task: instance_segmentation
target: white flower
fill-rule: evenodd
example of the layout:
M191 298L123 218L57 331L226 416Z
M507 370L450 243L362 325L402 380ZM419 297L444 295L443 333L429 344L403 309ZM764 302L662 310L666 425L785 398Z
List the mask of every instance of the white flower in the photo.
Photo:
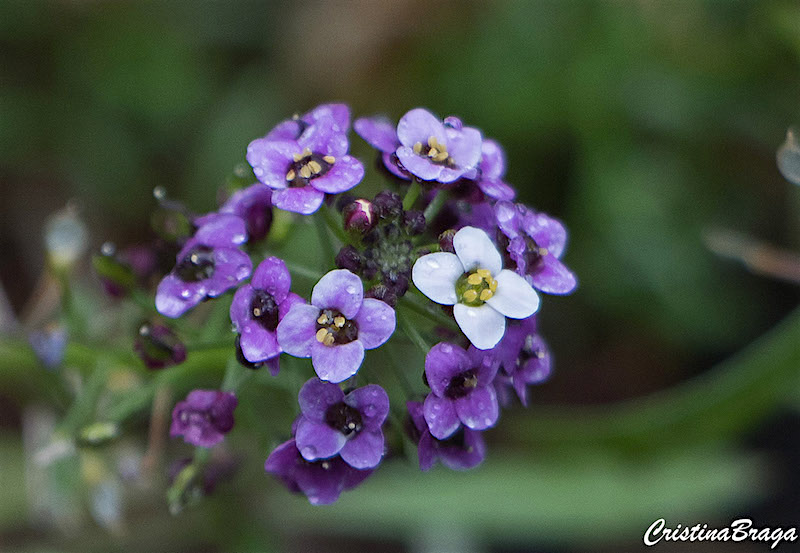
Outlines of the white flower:
M433 253L420 257L413 266L412 279L416 287L429 298L437 303L454 306L454 316L460 328L475 347L482 350L491 349L502 339L505 331L505 318L523 319L532 315L538 310L540 302L538 295L526 280L512 271L503 269L501 255L486 233L476 227L464 227L455 234L453 242L455 254L446 252Z

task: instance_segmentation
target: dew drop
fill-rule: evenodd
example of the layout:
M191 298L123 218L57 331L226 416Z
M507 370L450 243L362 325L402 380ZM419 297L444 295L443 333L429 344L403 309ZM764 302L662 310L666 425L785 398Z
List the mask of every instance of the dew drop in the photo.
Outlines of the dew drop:
M355 294L357 291L355 287L352 285L350 285L346 287L346 290L348 294Z
M263 174L263 169L259 167L257 167L253 169L254 174L257 176L262 176Z
M313 459L316 455L316 449L312 446L305 446L301 451L302 456L307 459Z
M428 260L427 261L428 267L431 269L438 269L440 268L440 264L437 261L430 259Z

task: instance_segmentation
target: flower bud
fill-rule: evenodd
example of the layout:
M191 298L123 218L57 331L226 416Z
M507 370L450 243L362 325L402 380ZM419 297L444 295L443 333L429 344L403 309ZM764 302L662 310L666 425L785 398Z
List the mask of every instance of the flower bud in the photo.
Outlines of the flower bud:
M181 363L186 359L187 353L184 345L170 328L158 323L144 323L140 328L137 338L134 344L134 350L148 368L153 369L160 369Z
M381 192L376 195L373 201L378 215L382 219L394 219L402 215L403 209L402 197L395 193L387 190Z
M456 231L452 229L440 233L438 240L439 246L442 252L455 253L453 241Z
M354 273L359 274L363 270L364 264L364 260L361 254L352 246L349 245L342 248L338 253L335 260L337 267L341 269L346 269Z
M408 291L409 285L409 274L393 272L384 273L383 284L389 288L396 296L401 297Z
M414 236L422 234L426 228L426 220L423 211L415 210L404 211L403 218L403 224L408 234Z
M70 205L64 209L49 217L45 225L44 238L48 255L53 267L58 270L66 270L72 267L84 253L88 245L88 232L85 225L79 216L75 207Z
M378 284L366 291L365 296L367 298L371 298L380 300L386 303L390 306L394 308L397 302L397 295L384 284Z
M365 234L371 230L377 223L377 215L375 206L367 200L363 199L357 199L344 207L343 211L344 229L349 232L361 234Z

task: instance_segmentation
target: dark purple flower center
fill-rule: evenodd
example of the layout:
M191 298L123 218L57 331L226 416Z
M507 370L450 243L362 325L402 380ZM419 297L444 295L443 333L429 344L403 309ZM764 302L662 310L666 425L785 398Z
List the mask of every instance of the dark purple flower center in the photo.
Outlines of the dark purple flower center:
M517 366L522 366L527 361L531 359L541 359L545 357L545 351L539 345L535 343L534 335L528 335L518 358Z
M316 340L327 346L340 345L346 344L352 342L358 338L358 328L355 322L347 319L337 310L329 309L325 309L320 312L316 322Z
M450 399L458 399L464 397L469 394L472 390L476 388L478 383L476 374L473 370L469 370L456 375L452 377L445 391L444 395Z
M294 156L294 160L290 165L286 174L286 180L289 187L296 188L307 186L312 179L325 175L331 169L336 160L333 156L312 153L307 147L303 152Z
M465 430L462 426L451 436L443 440L437 440L439 447L454 448L462 450L466 450Z
M212 248L202 245L197 245L190 250L175 266L175 272L182 281L187 282L196 282L208 279L214 274L214 252Z
M525 242L526 246L524 256L527 268L529 272L537 267L548 253L547 248L541 248L533 238L529 236L525 236Z
M362 429L363 423L362 416L358 409L348 405L344 402L340 402L329 407L326 412L325 417L326 424L346 436L357 433Z
M279 322L279 307L273 296L264 290L254 289L250 307L252 318L260 324L265 329L271 331L275 331Z

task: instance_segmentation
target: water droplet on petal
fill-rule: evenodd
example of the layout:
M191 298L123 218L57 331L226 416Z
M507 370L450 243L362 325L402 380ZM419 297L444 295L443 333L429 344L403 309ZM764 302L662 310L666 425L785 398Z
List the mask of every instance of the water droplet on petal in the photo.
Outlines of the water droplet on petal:
M316 455L316 449L312 446L306 446L301 450L301 454L302 454L304 458L309 459L309 458L313 459Z
M427 262L429 268L434 269L438 269L440 268L440 264L436 261L432 259L428 259Z
M353 285L350 285L346 287L346 289L347 293L351 294L355 294L357 290L356 289Z
M180 294L180 296L184 298L188 298L190 295L190 294L189 290L182 290Z

